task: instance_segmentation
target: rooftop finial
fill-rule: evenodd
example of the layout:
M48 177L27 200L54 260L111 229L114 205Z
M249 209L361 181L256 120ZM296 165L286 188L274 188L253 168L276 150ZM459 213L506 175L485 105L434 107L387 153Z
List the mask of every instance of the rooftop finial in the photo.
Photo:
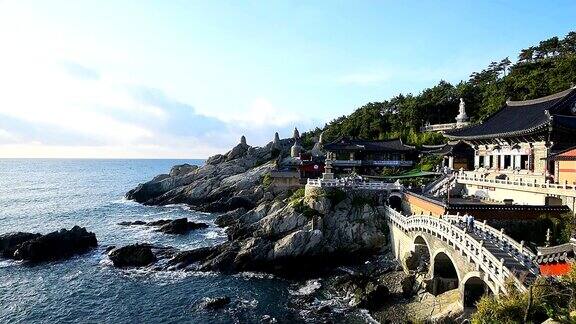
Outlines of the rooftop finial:
M245 145L247 145L247 141L245 136L243 135L242 135L240 140L240 144Z

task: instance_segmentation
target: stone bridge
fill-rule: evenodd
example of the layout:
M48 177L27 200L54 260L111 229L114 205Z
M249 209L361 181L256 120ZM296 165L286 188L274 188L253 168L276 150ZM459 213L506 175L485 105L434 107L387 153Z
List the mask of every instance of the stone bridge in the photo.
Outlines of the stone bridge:
M533 262L535 255L521 242L517 242L504 233L489 226L484 222L475 222L472 230L466 230L463 216L444 215L440 217L421 215L406 216L386 205L386 215L389 226L392 245L396 258L404 261L407 255L419 258L428 269L418 269L426 273L426 278L432 293L437 294L453 289L459 289L462 307L473 307L483 294L490 293L495 295L507 293L508 281L521 291L525 291L539 274L538 266ZM406 270L417 270L408 268L407 264L402 262Z

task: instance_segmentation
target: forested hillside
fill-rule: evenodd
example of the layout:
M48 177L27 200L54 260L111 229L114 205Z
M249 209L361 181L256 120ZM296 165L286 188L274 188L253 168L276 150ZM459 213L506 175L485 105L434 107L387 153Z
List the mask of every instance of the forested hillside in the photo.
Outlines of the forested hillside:
M465 98L467 112L473 122L479 122L498 110L507 99L516 100L532 99L564 90L576 83L576 32L570 32L562 39L555 37L542 41L537 45L521 50L515 63L511 62L509 58L505 58L498 62L493 62L485 69L479 72L473 72L467 80L454 85L441 80L436 86L424 90L418 94L401 94L384 101L367 103L349 115L337 118L324 126L303 134L305 146L311 146L313 137L324 131L325 141L331 141L342 135L352 136L364 139L383 139L401 137L406 143L416 145L441 143L444 139L438 134L421 134L418 129L428 121L432 124L453 122L458 110L459 97Z

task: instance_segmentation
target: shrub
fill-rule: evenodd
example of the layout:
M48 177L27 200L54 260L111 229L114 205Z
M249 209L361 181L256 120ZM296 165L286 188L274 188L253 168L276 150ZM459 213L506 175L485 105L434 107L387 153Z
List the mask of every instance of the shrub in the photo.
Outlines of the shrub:
M334 189L329 191L325 195L328 200L330 200L332 206L336 206L337 205L341 202L346 199L346 192L341 189L337 188Z
M265 188L268 188L272 183L272 178L270 174L268 173L267 173L263 176L262 181L262 183Z

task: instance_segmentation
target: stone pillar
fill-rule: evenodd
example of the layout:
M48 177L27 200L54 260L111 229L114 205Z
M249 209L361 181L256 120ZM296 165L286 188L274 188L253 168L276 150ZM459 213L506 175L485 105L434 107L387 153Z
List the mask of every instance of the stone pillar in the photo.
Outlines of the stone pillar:
M474 160L474 168L476 169L480 167L479 158L480 158L479 155L475 155Z
M449 156L448 161L448 168L452 170L454 167L454 158L453 156Z
M500 155L500 169L505 169L505 155Z

